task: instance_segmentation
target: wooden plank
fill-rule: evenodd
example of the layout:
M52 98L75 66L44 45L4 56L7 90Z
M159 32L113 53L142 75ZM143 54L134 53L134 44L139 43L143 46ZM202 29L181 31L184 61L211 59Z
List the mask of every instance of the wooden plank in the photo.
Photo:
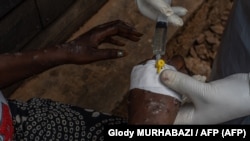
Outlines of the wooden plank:
M49 24L51 23L57 18L65 12L67 8L68 8L77 0L36 0L37 5L40 15L41 20L43 27L45 27Z
M108 0L77 0L67 11L66 13L61 16L53 23L48 26L48 28L39 33L39 36L37 33L37 36L32 38L33 40L22 49L25 50L37 48L42 48L51 44L66 41L76 30L99 10ZM7 32L11 30L9 26L5 29L1 27L7 27L7 23L10 23L5 21L3 25L2 21L1 20L0 25L0 44L6 46L7 46L7 44L3 42L8 38L6 37L2 36L7 34ZM5 95L8 97L11 95L22 82L20 82L3 90ZM3 49L0 46L0 51L4 52L14 48L3 48ZM14 36L13 37L13 38L18 39L15 34L11 34L7 36L10 37ZM40 32L41 28L39 24L35 30L39 29ZM20 9L18 13L22 13ZM12 47L13 47L13 43L12 45L8 45ZM20 48L21 45L16 46ZM31 0L27 0L25 1L29 1ZM32 7L34 6L29 6ZM10 21L12 20L7 20Z
M27 50L35 48L41 48L55 44L64 42L81 26L99 10L108 0L76 0L70 8L61 16L54 22L51 24L44 30L26 46L25 46L24 50Z
M19 4L24 0L1 0L0 3L0 19L4 16Z
M41 26L38 13L35 4L34 0L26 0L19 6L13 11L3 18L0 22L0 53L2 53L10 51L16 51L20 49L29 41L41 30Z

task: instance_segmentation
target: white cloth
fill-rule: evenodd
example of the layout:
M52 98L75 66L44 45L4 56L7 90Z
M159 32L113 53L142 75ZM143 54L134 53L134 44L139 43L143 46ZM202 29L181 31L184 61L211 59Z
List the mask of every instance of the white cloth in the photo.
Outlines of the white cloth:
M155 93L166 95L173 97L181 101L181 96L167 87L161 83L160 78L160 74L157 73L157 69L155 67L155 60L148 60L146 64L134 66L134 67L131 74L131 79L130 90L134 89L136 88L146 90ZM166 64L162 70L162 71L166 69L176 70L173 66L167 65Z

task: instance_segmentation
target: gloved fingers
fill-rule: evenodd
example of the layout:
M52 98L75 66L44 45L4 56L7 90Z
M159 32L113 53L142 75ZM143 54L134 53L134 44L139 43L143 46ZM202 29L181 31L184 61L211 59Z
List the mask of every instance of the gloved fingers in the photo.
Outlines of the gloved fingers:
M183 20L178 16L183 16L187 13L187 9L177 6L173 7L172 8L170 4L171 0L136 0L139 11L145 16L151 19L152 20L157 21L159 15L163 15L162 17L167 21L172 24L176 26L182 26L183 24Z
M175 14L179 16L183 16L187 14L188 10L185 8L177 6L173 6L172 9L174 13Z
M163 0L164 2L170 5L172 0Z
M146 17L147 17L152 20L155 21L157 20L158 14L159 12L145 1L143 0L136 0L138 8L141 14L145 16Z
M183 124L194 124L194 119L195 117L194 118L195 114L196 116L195 111L196 113L194 105L191 103L187 103L189 104L182 105L179 110L175 120L174 123L174 125Z
M169 16L173 14L174 14L172 9L169 3L163 0L156 0L158 1L152 0L147 0L147 3L153 7L153 8L158 10L164 15Z
M202 82L206 82L206 76L198 75L193 75L192 77L197 80ZM185 95L183 95L182 98L182 104L191 103L193 102ZM186 74L187 74L187 73L186 72Z
M192 77L197 80L202 82L206 82L207 79L206 76L198 75L193 75Z
M170 16L170 15L174 14L172 9L170 5L169 6L168 1L160 0L154 1L156 0L136 0L137 5L139 10L141 13L142 14L147 17L151 19L152 20L157 21L159 15L162 14L166 16Z
M210 89L210 85L207 84L199 81L187 75L176 71L168 70L164 70L160 75L161 82L169 88L179 93L180 94L186 95L187 97L191 99L191 100L195 105L200 104L205 101L207 100L205 99L207 94L206 94Z
M178 15L174 14L170 16L169 16L167 21L172 24L176 26L183 26L184 22L183 21Z

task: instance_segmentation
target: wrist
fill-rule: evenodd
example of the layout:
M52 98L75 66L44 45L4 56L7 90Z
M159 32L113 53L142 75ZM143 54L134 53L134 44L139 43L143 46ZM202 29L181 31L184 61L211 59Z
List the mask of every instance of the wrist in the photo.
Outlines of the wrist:
M69 64L74 63L74 58L72 58L76 55L73 54L71 49L74 45L70 42L71 43L66 43L55 46L56 47L52 49L51 48L50 53L55 54L50 56L52 56L52 61L54 57L55 58L57 59L57 62L59 65L64 64ZM54 61L56 61L55 59Z

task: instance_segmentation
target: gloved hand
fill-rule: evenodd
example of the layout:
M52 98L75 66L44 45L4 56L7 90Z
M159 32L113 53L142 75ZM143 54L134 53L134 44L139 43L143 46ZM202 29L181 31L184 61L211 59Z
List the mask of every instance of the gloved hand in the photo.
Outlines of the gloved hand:
M182 73L174 71L169 70L165 70L161 73L160 77L163 84L181 94L185 95L190 98L194 105L185 105L181 107L177 116L174 124L217 124L248 115L250 114L250 90L249 86L250 80L250 74L246 73L241 73L232 75L220 80L217 80L209 83L205 83L197 80Z
M165 16L166 20L170 23L177 26L182 26L183 24L183 20L178 16L183 16L187 13L187 9L186 9L182 7L172 7L170 6L171 0L136 0L137 5L140 12L145 16L151 19L152 20L156 21L157 19L161 14Z

